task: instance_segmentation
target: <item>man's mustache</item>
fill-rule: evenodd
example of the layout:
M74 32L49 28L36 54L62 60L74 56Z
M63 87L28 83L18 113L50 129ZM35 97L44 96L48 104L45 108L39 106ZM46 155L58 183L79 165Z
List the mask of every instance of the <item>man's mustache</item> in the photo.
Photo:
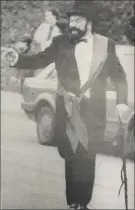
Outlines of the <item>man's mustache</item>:
M70 32L74 31L81 32L83 32L79 29L74 27L71 27L67 30Z

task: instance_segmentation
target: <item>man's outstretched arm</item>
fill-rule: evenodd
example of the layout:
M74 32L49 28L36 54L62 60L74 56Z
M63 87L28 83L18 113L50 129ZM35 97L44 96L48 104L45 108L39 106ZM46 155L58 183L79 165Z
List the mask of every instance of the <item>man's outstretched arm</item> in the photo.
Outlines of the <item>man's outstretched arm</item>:
M11 64L11 68L12 67L19 69L23 69L23 70L27 69L36 70L34 69L44 68L49 65L49 64L54 62L55 58L55 52L56 54L54 47L54 43L52 43L48 48L43 51L39 53L34 55L30 55L18 54L15 59Z

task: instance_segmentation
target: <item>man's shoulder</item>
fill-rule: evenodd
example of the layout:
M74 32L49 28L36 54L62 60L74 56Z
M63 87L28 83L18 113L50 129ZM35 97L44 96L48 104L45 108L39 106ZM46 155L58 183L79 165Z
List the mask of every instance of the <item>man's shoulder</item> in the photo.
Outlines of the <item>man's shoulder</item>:
M103 40L103 39L107 39L109 44L110 43L111 43L115 45L116 43L114 40L109 37L96 33L95 32L95 36L100 39Z
M69 42L69 38L68 34L61 34L53 38L53 42L56 43L64 43Z
M116 40L115 42L112 38L105 36L104 36L100 34L95 34L98 39L98 41L99 39L101 43L102 42L106 40L108 44L108 48L107 46L108 52L114 52L115 50Z

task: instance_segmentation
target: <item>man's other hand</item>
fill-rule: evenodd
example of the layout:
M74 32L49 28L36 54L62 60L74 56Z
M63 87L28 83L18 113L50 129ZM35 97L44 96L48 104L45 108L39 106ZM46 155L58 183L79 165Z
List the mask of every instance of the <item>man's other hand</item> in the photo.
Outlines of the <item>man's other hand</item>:
M128 121L128 119L130 114L130 110L128 106L129 105L123 104L118 104L116 108L116 110L119 120L123 123L127 123Z

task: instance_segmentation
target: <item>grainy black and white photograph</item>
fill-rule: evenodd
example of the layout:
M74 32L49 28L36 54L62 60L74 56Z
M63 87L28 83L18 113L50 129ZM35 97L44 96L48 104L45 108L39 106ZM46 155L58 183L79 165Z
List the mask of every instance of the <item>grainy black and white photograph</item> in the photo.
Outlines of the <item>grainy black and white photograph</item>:
M40 1L30 0L1 0L1 129L1 209L69 209L76 210L113 209L134 210L134 169L135 155L134 122L135 117L134 106L134 50L135 34L134 0L128 0L44 0Z

